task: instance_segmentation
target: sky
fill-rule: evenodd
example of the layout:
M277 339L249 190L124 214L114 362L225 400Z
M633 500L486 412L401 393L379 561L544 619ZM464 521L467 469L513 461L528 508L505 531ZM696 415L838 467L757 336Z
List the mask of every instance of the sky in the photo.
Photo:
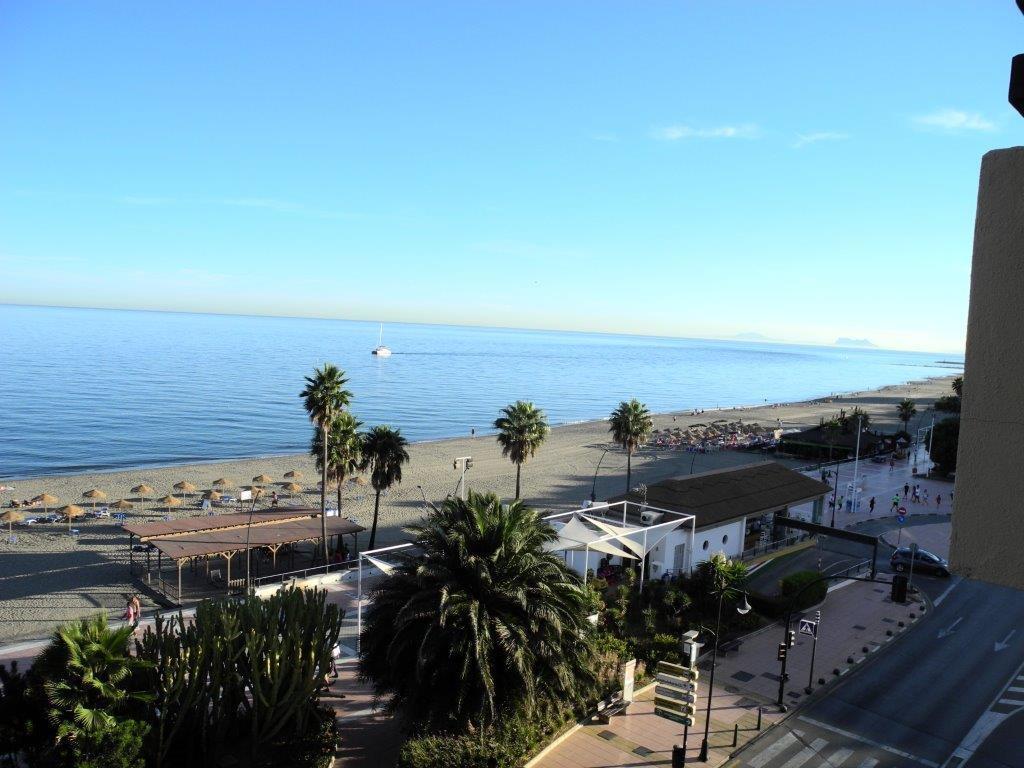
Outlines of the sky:
M754 332L793 342L831 343L839 336L868 339L883 347L954 352L963 350L979 163L985 151L1015 144L1023 125L1006 101L1010 57L1024 50L1024 21L1011 0L707 1L645 2L314 2L36 3L11 0L0 5L0 302L325 317L712 337Z

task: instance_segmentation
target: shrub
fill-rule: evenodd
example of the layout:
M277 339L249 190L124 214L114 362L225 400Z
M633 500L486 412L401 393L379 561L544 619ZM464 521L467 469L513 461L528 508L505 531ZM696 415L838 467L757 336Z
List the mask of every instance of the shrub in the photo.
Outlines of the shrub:
M144 768L143 746L150 729L148 724L133 720L122 720L102 729L94 731L83 731L71 742L68 766L72 764L76 768Z
M947 418L935 425L931 441L931 452L930 457L935 464L938 473L944 476L956 471L959 433L959 418Z
M817 571L799 571L783 578L780 583L783 606L790 607L794 610L801 610L820 603L826 597L828 585L826 581L822 581L807 589L804 588L821 577ZM792 598L803 591L796 603L791 603Z
M952 413L960 413L961 409L961 398L955 395L941 396L935 401L934 406L935 410Z
M331 768L335 759L335 754L339 733L333 709L322 705L319 710L319 720L312 726L304 737L288 740L274 747L270 763L277 768Z

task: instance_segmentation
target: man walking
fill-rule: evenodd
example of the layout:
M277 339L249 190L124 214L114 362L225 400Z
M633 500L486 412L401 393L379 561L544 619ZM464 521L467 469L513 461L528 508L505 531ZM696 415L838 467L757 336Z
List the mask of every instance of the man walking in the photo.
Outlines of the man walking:
M903 488L903 498L906 499L908 495L910 488L909 484L905 484Z
M892 497L891 512L896 512L899 506L899 501L900 501L898 493Z
M871 497L869 501L869 515L873 514L873 512L875 505L875 497Z

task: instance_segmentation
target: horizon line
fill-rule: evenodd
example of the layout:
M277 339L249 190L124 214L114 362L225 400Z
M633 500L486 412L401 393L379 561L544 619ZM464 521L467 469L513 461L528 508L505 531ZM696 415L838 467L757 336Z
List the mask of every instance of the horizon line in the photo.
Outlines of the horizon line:
M163 309L153 308L97 306L12 302L0 300L0 306L59 309L78 309L100 311L148 312L165 314L206 315L221 317L236 317L381 323L400 325L423 325L453 328L477 328L487 330L508 330L544 333L566 333L618 336L638 338L700 341L728 341L758 344L775 344L833 349L853 349L865 351L904 352L914 352L924 354L945 354L964 355L966 351L900 349L878 346L869 341L870 346L848 345L780 340L772 338L760 339L745 339L739 337L744 333L756 333L747 330L731 336L713 337L589 330L557 328L527 328L509 325L463 324L422 321L386 320L379 318L345 317L328 317L317 315L293 315Z

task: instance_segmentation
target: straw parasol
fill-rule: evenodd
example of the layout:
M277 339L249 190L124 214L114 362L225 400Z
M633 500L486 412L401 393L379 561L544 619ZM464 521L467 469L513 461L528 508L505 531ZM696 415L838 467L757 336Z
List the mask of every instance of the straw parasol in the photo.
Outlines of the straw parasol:
M72 518L83 516L85 512L81 507L74 505L69 505L57 510L66 516L68 520L68 528L70 533Z
M194 484L183 480L173 485L173 489L180 491L184 494L194 493L198 489Z
M216 501L222 499L222 494L215 490L211 490L203 493L203 498L212 501Z
M60 500L56 497L47 493L43 493L31 499L32 504L36 504L40 503L43 504L43 511L46 512L48 506L55 505Z
M368 481L364 477L360 476L355 476L349 479L349 481L352 484L360 486L366 486Z
M212 484L214 487L227 488L233 487L232 483L229 479L225 478L220 478L215 480L214 480Z
M154 488L145 484L141 484L132 488L131 492L139 497L144 501L146 496L154 493Z
M114 508L120 510L125 510L132 509L134 505L130 502L124 499L118 501L111 505Z
M94 488L87 491L82 494L83 498L90 499L93 503L93 507L98 500L102 500L107 498L107 494L98 488Z
M287 491L291 493L298 493L302 491L302 486L296 483L292 482L283 485L283 488Z
M261 474L252 478L252 482L258 484L263 484L272 482L273 478L265 474Z
M303 475L302 476L302 472L296 470L292 470L285 473L284 476L285 479L301 479Z
M0 521L8 523L9 527L9 540L13 533L13 523L24 521L24 514L14 510L9 510L0 515Z
M171 495L158 499L159 504L168 507L176 506L180 506L182 503L181 499Z

